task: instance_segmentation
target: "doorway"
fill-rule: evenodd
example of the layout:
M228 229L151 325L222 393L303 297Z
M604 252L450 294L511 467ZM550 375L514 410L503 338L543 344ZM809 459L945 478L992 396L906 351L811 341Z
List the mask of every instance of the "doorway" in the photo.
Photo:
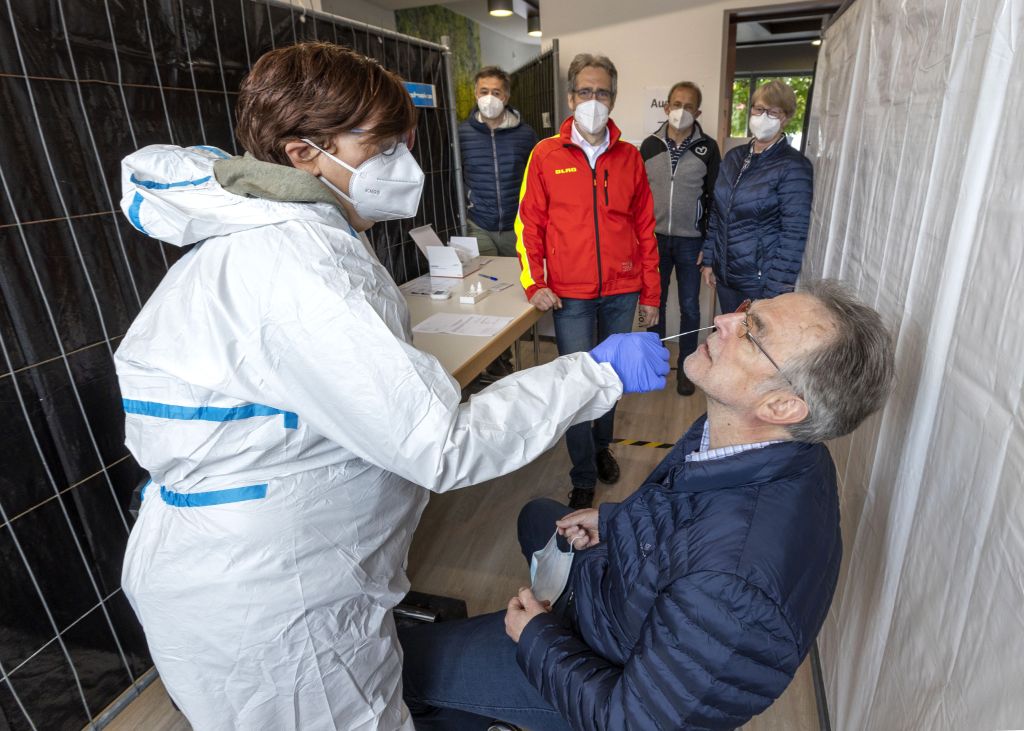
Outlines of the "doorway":
M745 144L749 137L750 97L759 85L777 79L791 86L798 102L796 112L785 128L791 144L802 152L805 144L806 126L813 94L814 71L823 30L829 19L841 6L842 2L814 2L789 4L767 8L726 11L727 42L725 46L723 96L718 130L723 154L734 147Z

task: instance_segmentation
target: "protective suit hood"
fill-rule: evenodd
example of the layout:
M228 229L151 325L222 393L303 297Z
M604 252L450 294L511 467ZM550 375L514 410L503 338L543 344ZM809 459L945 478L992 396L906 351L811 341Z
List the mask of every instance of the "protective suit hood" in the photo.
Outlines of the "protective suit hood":
M294 168L257 161L250 156L234 157L216 147L202 146L184 148L172 145L151 145L137 151L122 160L122 209L134 227L146 235L177 246L186 246L213 237L290 221L316 222L351 231L333 195L312 175Z

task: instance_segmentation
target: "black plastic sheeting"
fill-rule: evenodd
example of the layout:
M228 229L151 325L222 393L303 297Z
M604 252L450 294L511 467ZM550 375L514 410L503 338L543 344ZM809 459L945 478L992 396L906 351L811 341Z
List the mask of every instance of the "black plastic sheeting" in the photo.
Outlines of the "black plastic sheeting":
M120 587L120 572L130 521L128 507L132 490L145 477L124 448L124 420L112 358L121 337L168 268L184 251L146 239L132 228L119 211L121 158L150 143L209 144L240 154L232 133L236 89L253 61L268 49L312 38L341 43L373 57L408 80L435 84L440 100L448 100L444 55L437 49L250 0L6 0L0 4L0 441L0 728L82 728L151 667L143 634ZM379 224L369 234L377 253L399 283L419 275L426 266L407 234L410 228L430 222L442 235L456 233L459 225L448 109L422 109L414 152L427 174L422 206L414 220Z
M554 51L551 49L511 73L512 85L511 96L524 121L530 125L541 138L557 133L562 120L558 116L555 84L556 72Z

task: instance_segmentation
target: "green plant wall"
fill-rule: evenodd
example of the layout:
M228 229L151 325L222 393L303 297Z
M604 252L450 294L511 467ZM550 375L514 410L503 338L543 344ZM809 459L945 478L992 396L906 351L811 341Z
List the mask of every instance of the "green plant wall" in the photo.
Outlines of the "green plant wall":
M468 116L475 106L473 79L480 66L481 53L480 49L479 26L475 21L454 12L443 6L435 5L394 11L398 32L440 44L443 35L448 37L448 44L452 52L452 66L457 115L460 120Z

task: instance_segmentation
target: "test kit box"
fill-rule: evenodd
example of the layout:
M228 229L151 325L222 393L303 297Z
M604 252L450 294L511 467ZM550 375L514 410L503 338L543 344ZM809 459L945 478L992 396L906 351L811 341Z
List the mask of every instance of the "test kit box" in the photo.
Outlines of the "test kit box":
M451 237L447 246L443 244L430 224L410 230L410 236L427 259L429 266L429 275L435 277L462 278L478 270L481 266L478 245L475 237Z

